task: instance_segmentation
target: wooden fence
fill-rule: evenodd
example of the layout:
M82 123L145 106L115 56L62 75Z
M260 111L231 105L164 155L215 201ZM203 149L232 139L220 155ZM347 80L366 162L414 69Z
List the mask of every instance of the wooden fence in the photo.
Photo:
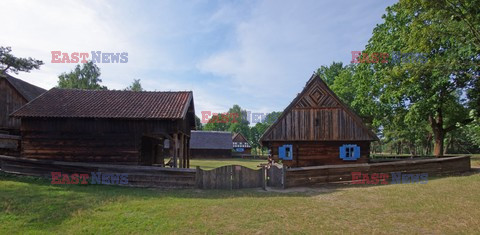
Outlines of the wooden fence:
M336 165L314 166L310 167L290 168L284 169L282 177L284 181L282 187L287 188L291 187L308 186L320 185L330 183L348 183L352 181L352 172L360 172L364 174L383 173L389 174L395 172L418 174L421 173L428 173L428 176L435 176L466 172L471 169L469 156L464 156L460 157L454 157L418 160L407 160L391 162L377 163L352 164Z
M392 162L334 165L317 166L296 168L286 168L276 164L272 165L268 170L264 168L256 170L236 165L224 166L211 170L191 169L166 168L150 166L113 165L41 160L4 156L0 156L0 165L1 171L17 174L46 177L51 178L51 172L89 174L93 172L112 173L128 173L128 185L144 187L179 188L224 189L259 188L265 188L265 186L286 188L304 186L312 186L333 183L348 183L352 181L352 172L360 172L364 174L401 172L402 173L428 173L428 176L433 176L465 172L471 169L469 156L416 160L407 160Z
M260 187L265 188L265 172L264 168L256 170L248 168L243 166L237 165L230 165L217 168L210 170L203 170L197 167L196 172L196 184L197 188L204 189L231 189L252 188L256 188Z
M51 178L51 172L61 172L65 174L90 174L93 172L100 172L103 174L107 174L111 173L115 174L124 173L128 174L128 185L132 186L143 187L179 188L195 188L195 169L166 168L147 166L117 165L97 164L73 162L66 162L42 160L21 158L5 156L0 156L0 167L2 171L10 173Z

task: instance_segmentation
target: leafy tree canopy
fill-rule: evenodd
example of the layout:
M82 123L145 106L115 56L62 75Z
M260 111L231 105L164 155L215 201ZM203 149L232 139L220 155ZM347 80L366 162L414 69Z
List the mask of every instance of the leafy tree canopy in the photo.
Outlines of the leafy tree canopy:
M130 86L126 88L126 90L133 91L144 91L140 82L140 79L134 79L134 80Z
M11 54L11 47L2 47L4 46L0 47L0 73L5 73L12 72L16 74L18 74L18 72L29 72L34 69L39 69L41 65L44 65L43 61L34 59L30 57L28 58L23 58L15 57L15 56Z
M96 90L105 90L108 88L99 84L103 81L100 78L101 73L100 72L100 68L95 64L91 60L81 66L80 65L76 65L75 69L68 73L64 73L59 76L59 78L57 87L60 88L79 89Z

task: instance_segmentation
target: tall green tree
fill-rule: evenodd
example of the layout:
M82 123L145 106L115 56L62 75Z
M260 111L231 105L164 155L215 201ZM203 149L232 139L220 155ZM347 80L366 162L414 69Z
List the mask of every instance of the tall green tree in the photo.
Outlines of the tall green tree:
M10 72L14 72L12 73L18 74L18 72L29 72L34 69L39 69L41 65L44 65L43 61L34 59L30 57L28 58L20 58L15 56L10 52L12 51L11 47L6 47L0 46L0 74L4 74Z
M317 69L317 73L329 86L333 84L336 77L345 69L342 62L334 62L329 66L321 66L321 67Z
M322 66L318 69L317 73L338 96L344 103L355 111L363 119L366 124L376 128L380 127L380 122L378 121L378 117L382 117L381 111L381 107L378 102L379 92L375 87L377 86L373 76L374 72L367 67L363 66L350 65L344 66L340 63L333 62L330 66Z
M96 90L105 90L108 88L100 84L102 81L100 78L101 73L100 72L100 68L95 64L91 61L84 63L81 67L80 65L76 65L75 69L68 73L64 73L59 76L58 84L57 87L60 88L79 89Z
M203 130L208 131L229 131L230 125L231 120L230 119L231 117L229 115L225 114L215 114L217 115L212 115L212 116L206 124L204 125Z
M133 91L137 91L137 92L141 91L145 91L144 90L140 82L140 79L134 79L134 80L131 85L126 88L126 90Z
M424 4L420 1L401 0L399 3L387 8L387 14L383 16L385 22L375 27L373 34L364 52L370 55L375 52L392 52L397 51L403 53L423 53L426 60L413 60L404 56L398 61L393 61L391 57L389 63L378 63L365 65L374 72L381 92L380 101L395 110L404 110L406 118L411 120L418 119L414 123L428 122L434 137L434 154L442 157L444 150L444 141L446 134L474 120L468 115L470 109L478 108L466 100L463 94L471 94L478 82L480 52L477 47L470 44L477 38L468 24L461 20L445 20L445 14L437 14L437 9ZM463 12L469 20L475 20L474 25L479 26L478 17L470 16L479 10L477 6L460 1L442 1L464 8Z
M232 115L232 113L234 118L233 118L232 122L229 123L229 129L227 129L233 133L240 133L248 138L250 129L249 127L248 114L246 110L242 110L242 109L239 105L235 104L233 107L228 110L228 114Z

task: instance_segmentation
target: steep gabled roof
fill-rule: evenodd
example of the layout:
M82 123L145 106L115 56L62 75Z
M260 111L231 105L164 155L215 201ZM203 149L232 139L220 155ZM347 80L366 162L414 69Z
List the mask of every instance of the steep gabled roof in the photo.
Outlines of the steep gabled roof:
M359 116L346 105L339 98L318 75L313 75L309 80L303 90L286 108L281 115L265 132L260 139L260 143L271 141L349 141L372 141L379 140L377 136L365 125ZM305 119L299 121L301 114L308 114ZM296 124L296 129L292 126ZM304 137L309 135L309 139Z
M17 117L48 117L101 118L143 119L181 119L185 117L189 107L193 104L193 95L191 91L171 92L142 92L126 91L104 90L86 90L53 88L16 111L10 116Z
M21 80L7 74L0 74L0 76L5 78L20 94L22 96L29 102L37 97L43 93L47 91L46 90Z
M232 149L233 145L232 146L231 132L215 131L191 131L190 148L193 149Z
M242 147L251 148L251 147L247 140L245 136L239 132L240 133L235 133L232 137L233 145L234 149L236 147Z

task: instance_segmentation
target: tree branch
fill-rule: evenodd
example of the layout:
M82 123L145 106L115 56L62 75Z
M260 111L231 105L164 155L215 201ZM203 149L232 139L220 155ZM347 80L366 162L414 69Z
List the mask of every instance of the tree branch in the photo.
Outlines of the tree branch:
M475 120L473 118L470 118L466 119L460 122L457 122L463 125L465 125L470 123ZM449 132L454 130L459 127L455 124L453 125L452 125L444 129L446 131L444 132Z

